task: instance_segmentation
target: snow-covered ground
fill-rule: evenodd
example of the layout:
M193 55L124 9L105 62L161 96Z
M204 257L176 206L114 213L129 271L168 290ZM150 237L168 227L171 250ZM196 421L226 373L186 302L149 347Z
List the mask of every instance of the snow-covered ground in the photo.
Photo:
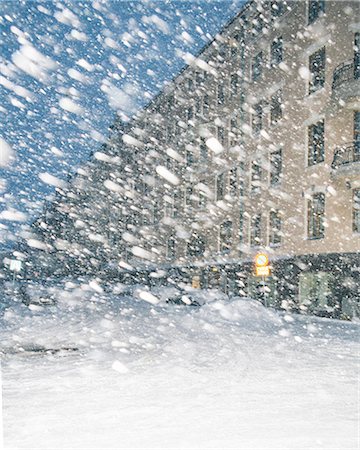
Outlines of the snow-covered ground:
M200 308L152 303L119 295L101 294L93 295L80 290L59 296L59 304L42 308L19 305L7 309L0 319L2 362L4 437L5 448L53 448L190 449L357 449L359 445L358 434L359 406L358 385L359 327L358 323L286 314L266 309L253 300L225 299L214 301Z

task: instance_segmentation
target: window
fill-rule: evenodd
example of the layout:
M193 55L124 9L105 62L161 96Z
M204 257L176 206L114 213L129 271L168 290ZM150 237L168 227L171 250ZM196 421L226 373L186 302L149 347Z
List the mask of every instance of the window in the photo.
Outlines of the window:
M259 214L257 215L256 215L251 218L250 231L250 245L253 246L257 246L261 245L262 240L261 219L261 215Z
M206 93L203 98L203 115L204 117L208 117L209 113L209 105L210 105L209 101L209 97Z
M186 117L188 121L193 119L194 115L194 111L193 107L189 107L187 110L186 115Z
M334 274L319 271L317 272L302 272L299 276L299 301L301 310L304 310L312 312L319 311L329 311L329 308L333 309L336 305L336 300L332 294L334 281L333 280Z
M217 138L219 142L223 145L225 145L225 128L222 126L218 126L217 129Z
M252 34L255 36L259 35L262 31L264 27L264 19L262 15L263 14L257 14L252 21L253 26L252 27Z
M315 92L323 87L325 83L325 46L323 48L312 54L309 58L309 69L310 73L309 90L309 94Z
M281 90L279 90L271 97L270 114L270 119L271 125L273 125L277 123L281 120L282 116L282 94Z
M229 135L230 141L229 146L232 147L236 145L237 141L237 120L235 117L230 119L230 131Z
M270 63L272 67L275 67L280 64L283 60L283 41L282 37L279 37L273 41L271 45Z
M352 222L352 226L353 232L358 233L360 233L360 189L354 189L353 192L353 205Z
M204 254L206 245L205 238L196 233L194 233L191 237L189 242L187 244L187 255L192 257L201 256Z
M208 158L208 151L205 138L204 137L200 137L200 157L204 163Z
M166 195L164 198L164 217L173 217L173 198L170 197Z
M173 108L175 104L175 98L174 94L170 94L172 95L169 95L168 100L168 108L169 110Z
M186 163L187 167L190 167L194 165L194 155L192 151L188 150L186 150Z
M319 163L324 161L324 119L308 127L308 165L311 166Z
M239 174L238 178L239 188L239 196L242 197L245 195L245 166L244 162L240 162L239 165Z
M269 217L269 245L272 246L280 245L281 243L281 228L282 224L281 217L280 213L277 211L271 211Z
M360 77L360 33L355 33L354 44L354 79L359 79Z
M281 181L282 175L282 149L278 149L280 150L275 151L270 154L270 186L274 186L278 185Z
M314 22L320 15L321 14L325 12L325 0L308 0L308 24L310 24Z
M308 201L307 209L308 215L308 239L318 239L324 237L325 229L324 223L325 213L325 193L314 193Z
M199 208L203 209L206 208L207 204L207 198L206 193L200 190L198 195L199 201L198 199L198 204Z
M198 71L195 74L195 81L197 86L201 86L202 84L204 79L203 74L202 72Z
M237 95L238 91L238 80L239 78L237 73L233 73L232 75L231 73L230 84L230 93L232 98L233 98Z
M263 52L261 51L253 58L252 65L252 80L254 81L258 80L261 76L262 75L263 63Z
M218 58L217 58L220 63L221 63L225 62L227 55L227 46L226 44L222 44L219 49Z
M229 220L224 222L220 225L219 240L219 251L224 254L226 254L230 253L231 249L232 237L232 221Z
M185 206L192 206L192 200L193 190L192 186L187 186L185 189Z
M196 98L195 103L195 112L197 116L201 115L202 111L201 104L201 100L200 98Z
M224 198L225 192L225 174L223 173L216 177L216 201L222 200Z
M354 111L354 151L355 149L354 160L359 162L360 158L360 111Z
M235 167L236 168L232 168L229 173L229 193L232 197L236 197L237 196L238 184L238 177L237 168Z
M170 259L174 259L176 256L176 240L174 236L170 236L167 241L167 258Z
M244 240L244 207L242 203L241 202L239 209L239 243L242 243Z
M194 88L194 83L192 78L189 78L187 81L187 87L190 93L191 92L192 92Z
M285 11L286 6L284 1L282 0L272 0L271 3L271 12L273 17L278 17L282 15Z
M256 193L260 192L262 175L262 169L260 165L257 161L253 161L252 163L251 178L251 191L252 193Z
M252 127L253 135L258 135L262 129L263 123L263 112L262 103L259 103L254 106L254 112L252 115Z
M225 101L225 88L223 83L219 83L218 86L217 94L218 104L223 104Z
M182 191L175 191L173 195L173 202L174 206L173 213L173 218L178 218L180 215L183 198Z
M237 55L238 51L239 43L241 43L242 37L241 33L239 32L234 35L232 41L233 41L231 47L231 56L234 57Z

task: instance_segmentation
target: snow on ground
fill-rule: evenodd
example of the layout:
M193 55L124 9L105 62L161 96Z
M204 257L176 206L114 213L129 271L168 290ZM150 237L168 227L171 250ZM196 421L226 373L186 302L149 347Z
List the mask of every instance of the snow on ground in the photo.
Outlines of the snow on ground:
M359 326L355 323L286 314L263 308L259 303L248 299L217 300L200 308L150 303L129 297L73 290L71 294L64 292L58 294L58 304L44 307L17 305L7 309L0 318L2 363L4 431L5 448L168 449L358 449L358 348Z

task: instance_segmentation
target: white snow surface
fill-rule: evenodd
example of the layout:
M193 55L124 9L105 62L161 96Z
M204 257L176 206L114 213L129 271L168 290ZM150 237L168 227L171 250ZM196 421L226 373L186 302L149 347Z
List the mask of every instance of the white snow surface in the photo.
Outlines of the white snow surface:
M229 299L223 295L200 308L159 303L155 305L134 297L126 296L121 286L110 294L89 284L80 288L68 282L69 291L52 289L51 295L57 299L57 304L48 306L13 304L0 310L4 430L5 448L68 449L191 449L355 449L359 443L357 437L359 399L357 395L359 323L288 314L267 309L252 299Z

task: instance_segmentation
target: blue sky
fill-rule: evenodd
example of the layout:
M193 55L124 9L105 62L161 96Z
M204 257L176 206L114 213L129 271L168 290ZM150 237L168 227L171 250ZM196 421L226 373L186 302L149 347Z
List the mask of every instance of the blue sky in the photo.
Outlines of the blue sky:
M19 223L8 219L17 216L10 213L13 209L25 213L27 224L38 215L45 198L51 196L54 188L50 174L63 181L100 146L117 112L126 119L147 102L185 65L179 54L184 51L196 54L241 7L242 1L149 1L141 2L113 1L8 1L0 0L0 138L12 147L15 157L11 165L0 168L0 223L3 230L14 230Z

